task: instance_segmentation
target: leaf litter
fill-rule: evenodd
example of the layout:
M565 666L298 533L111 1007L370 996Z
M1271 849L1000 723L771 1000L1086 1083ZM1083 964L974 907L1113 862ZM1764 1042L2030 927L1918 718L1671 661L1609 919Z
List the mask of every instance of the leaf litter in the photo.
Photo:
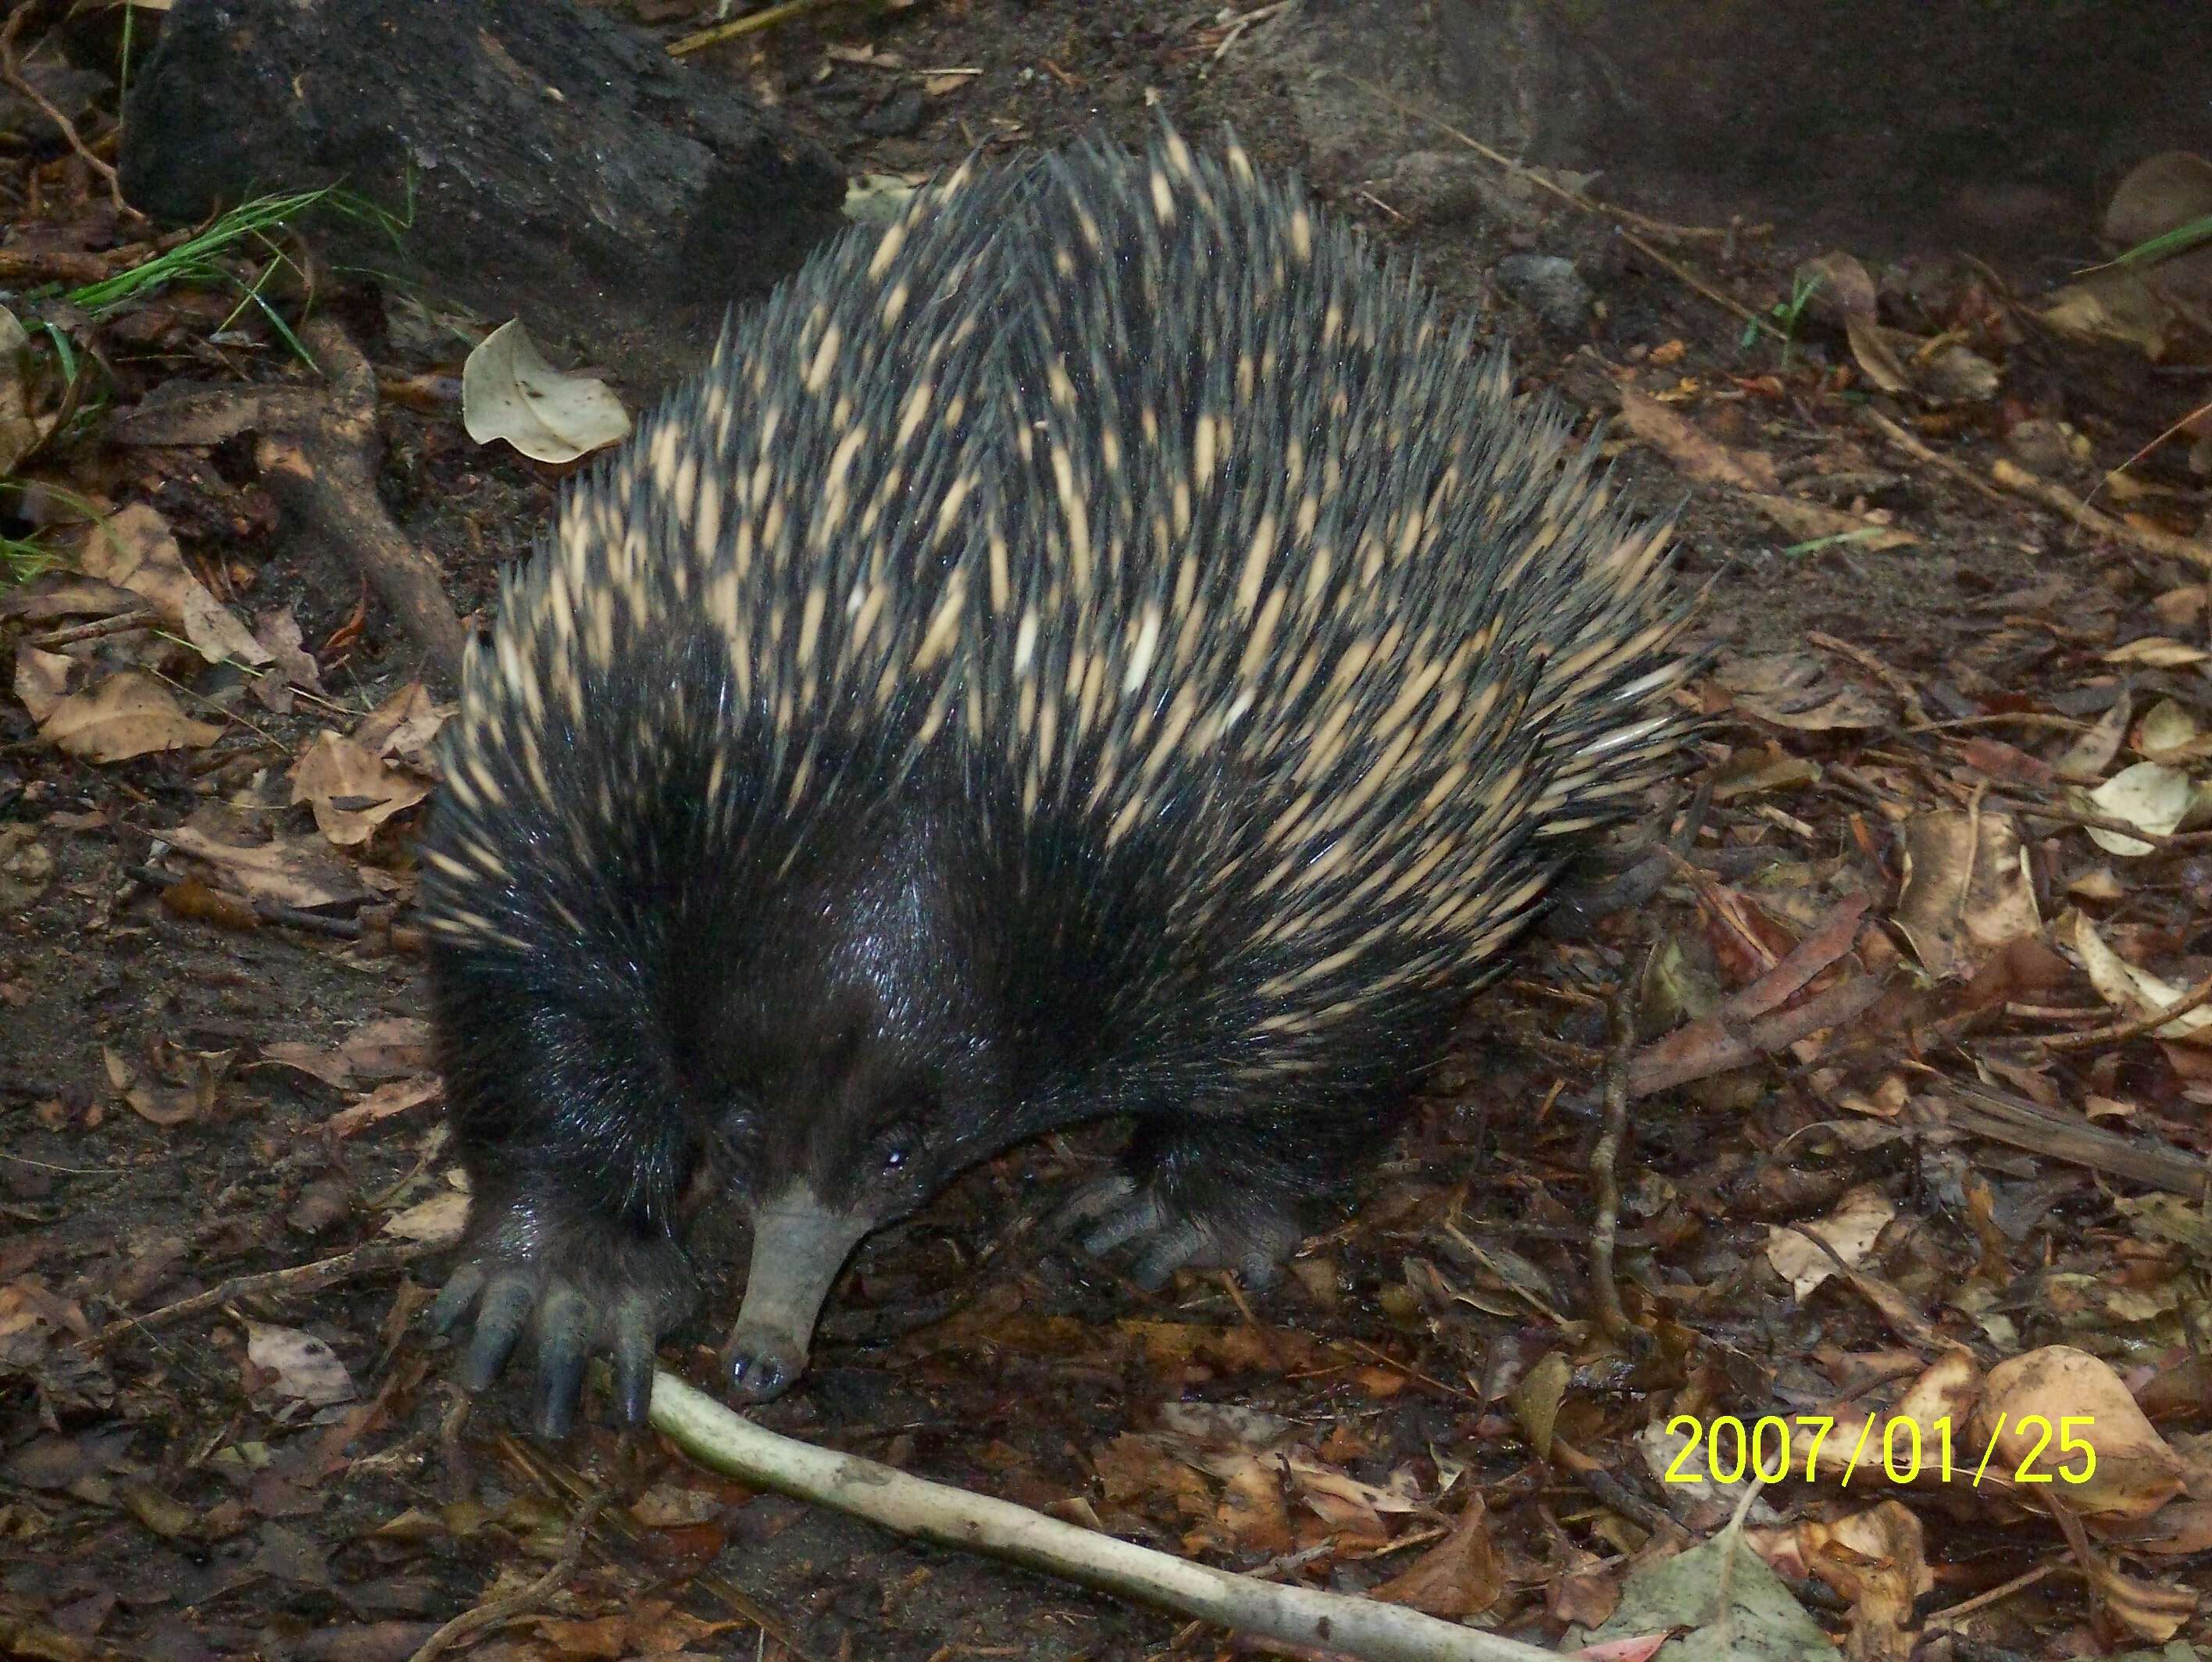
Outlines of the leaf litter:
M1595 1654L1899 1657L1938 1641L2047 1656L2206 1636L2201 1561L2212 1549L2212 1372L2204 1362L2212 1013L2212 713L2204 495L2180 459L2203 435L2158 409L2149 451L2027 409L2011 383L2031 320L2170 362L2206 358L2191 267L2091 276L2033 312L1973 280L1930 318L1847 252L1774 274L1798 334L1759 365L1683 328L1577 389L1692 500L1691 543L1844 574L1869 599L1816 628L1731 629L1726 570L1686 791L1585 875L1642 896L1528 942L1357 1213L1309 1243L1278 1291L1191 1275L1153 1301L1042 1244L1024 1196L1059 1192L1103 1157L1085 1137L1009 1155L860 1255L825 1329L820 1388L764 1415L826 1441L1249 1574L1365 1594ZM1 534L42 551L0 591L13 693L0 734L0 1014L47 1035L15 1087L0 1289L6 1538L39 1556L38 1617L87 1641L246 1642L256 1598L295 1599L361 1637L386 1618L410 1635L536 1574L600 1477L631 1485L606 1554L503 1642L509 1655L669 1654L762 1629L793 1653L907 1622L956 1562L834 1534L785 1503L595 1431L553 1456L488 1441L489 1483L445 1483L413 1250L453 1240L464 1211L420 1009L412 852L447 706L409 672L396 627L270 538L265 488L234 446L298 380L296 318L228 242L96 306L15 307L0 337ZM498 512L443 521L436 549L464 605L550 500L556 467L477 454L443 387L496 364L380 361L387 422L418 482L501 490ZM1626 1340L1591 1317L1592 1157L1609 1068L1608 1009L1635 984L1617 1254ZM627 424L609 395L537 362L507 371L532 454L565 463ZM1938 570L1946 537L2039 549L2032 581L1955 568L1975 625L1915 626L1880 597ZM82 443L54 331L112 366L113 446ZM2196 198L2196 159L2132 180L2114 222L2140 229ZM145 1623L99 1581L189 1572L191 1598ZM212 340L210 360L240 385L175 388L152 344ZM804 1590L823 1565L867 1597L818 1617ZM63 1544L102 1519L137 1533L64 1566ZM1794 450L1746 413L1788 406L1814 437ZM187 1427L191 1459L161 1457L130 1427ZM192 300L212 261L233 291L216 310ZM1098 1616L1020 1583L1055 1623Z

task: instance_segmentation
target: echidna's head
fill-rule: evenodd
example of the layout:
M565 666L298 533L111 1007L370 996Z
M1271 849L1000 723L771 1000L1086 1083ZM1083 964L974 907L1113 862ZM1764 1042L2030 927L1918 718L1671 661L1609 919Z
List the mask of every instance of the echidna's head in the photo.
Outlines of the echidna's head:
M818 1311L842 1265L863 1235L915 1210L958 1172L1013 1140L997 1002L975 911L939 840L919 820L810 861L754 925L737 972L704 977L698 1002L677 1022L678 1071L755 1228L743 1309L724 1352L732 1392L757 1400L777 1395L803 1371Z

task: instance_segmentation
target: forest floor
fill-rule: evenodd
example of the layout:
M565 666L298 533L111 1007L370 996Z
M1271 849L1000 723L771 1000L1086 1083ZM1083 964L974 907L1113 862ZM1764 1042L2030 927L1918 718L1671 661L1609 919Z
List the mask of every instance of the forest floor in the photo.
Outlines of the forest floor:
M2212 521L2201 440L2164 434L2205 397L2203 337L2088 340L2054 325L2051 295L1930 242L1907 264L1830 256L1814 288L1788 226L1678 227L1630 211L1635 178L1535 185L1411 119L1398 152L1312 169L1313 70L1294 7L1240 25L1196 4L975 0L791 26L701 56L776 100L853 173L906 176L1100 126L1141 140L1158 103L1193 136L1231 120L1262 167L1297 169L1512 351L1522 388L1555 393L1643 508L1670 513L1713 653L1683 793L1585 878L1611 905L1559 913L1519 946L1352 1212L1265 1293L1196 1273L1154 1295L1042 1236L1041 1221L1112 1149L1110 1131L1016 1149L863 1247L836 1291L810 1376L756 1417L771 1428L1267 1580L1382 1596L1545 1645L1701 1629L1720 1587L1696 1544L1740 1530L1739 1653L2057 1657L2212 1639L2212 1006L2143 1021L2207 989L2212 879ZM456 1615L521 1593L505 1619L456 1641L490 1657L1206 1658L1268 1647L705 1475L653 1437L531 1443L507 1385L469 1404L422 1319L459 1207L428 1049L411 857L443 713L401 628L279 510L251 435L144 443L130 422L168 384L308 385L274 318L300 321L281 281L266 316L224 286L152 285L106 312L56 298L134 230L82 155L36 133L0 149L0 297L29 332L0 371L0 1632L12 1656L404 1659ZM546 523L564 472L463 433L458 364L392 329L362 337L380 382L383 501L471 614ZM1627 1110L1617 1169L1616 1322L1593 1293L1607 1083ZM103 378L97 409L57 403L64 344ZM711 1380L711 1325L663 1349L665 1366ZM266 247L223 255L226 281L264 274ZM1746 1441L1785 1477L1746 1478ZM574 1536L580 1495L613 1497Z

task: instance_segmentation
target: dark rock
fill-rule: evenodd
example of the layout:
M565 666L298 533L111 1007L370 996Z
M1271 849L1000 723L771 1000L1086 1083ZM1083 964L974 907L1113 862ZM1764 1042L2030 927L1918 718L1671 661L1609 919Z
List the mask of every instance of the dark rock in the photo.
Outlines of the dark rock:
M1536 312L1550 326L1564 333L1577 335L1586 332L1592 317L1595 295L1572 261L1555 256L1516 253L1499 261L1493 272L1500 288Z
M855 124L860 132L875 137L902 137L912 135L921 127L927 115L926 101L921 88L909 84L900 88Z
M731 300L766 291L837 224L843 179L830 159L735 88L671 61L651 38L566 0L362 0L343 6L301 6L289 0L178 0L126 100L120 164L126 194L156 219L187 224L255 194L337 185L408 224L396 231L368 215L323 214L308 235L333 263L399 274L497 318L523 315L539 338L654 383L694 365Z
M1497 167L1471 152L1416 151L1400 156L1386 185L1394 207L1417 221L1449 222L1481 215L1514 230L1533 228L1541 217L1534 205L1499 179Z

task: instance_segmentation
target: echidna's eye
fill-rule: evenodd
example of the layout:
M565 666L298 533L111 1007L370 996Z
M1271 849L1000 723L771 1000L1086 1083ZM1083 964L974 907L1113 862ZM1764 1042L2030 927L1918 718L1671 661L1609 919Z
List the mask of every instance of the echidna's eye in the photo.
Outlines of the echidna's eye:
M886 1175L902 1173L910 1166L919 1149L919 1132L911 1124L900 1121L877 1133L872 1147L875 1162Z

